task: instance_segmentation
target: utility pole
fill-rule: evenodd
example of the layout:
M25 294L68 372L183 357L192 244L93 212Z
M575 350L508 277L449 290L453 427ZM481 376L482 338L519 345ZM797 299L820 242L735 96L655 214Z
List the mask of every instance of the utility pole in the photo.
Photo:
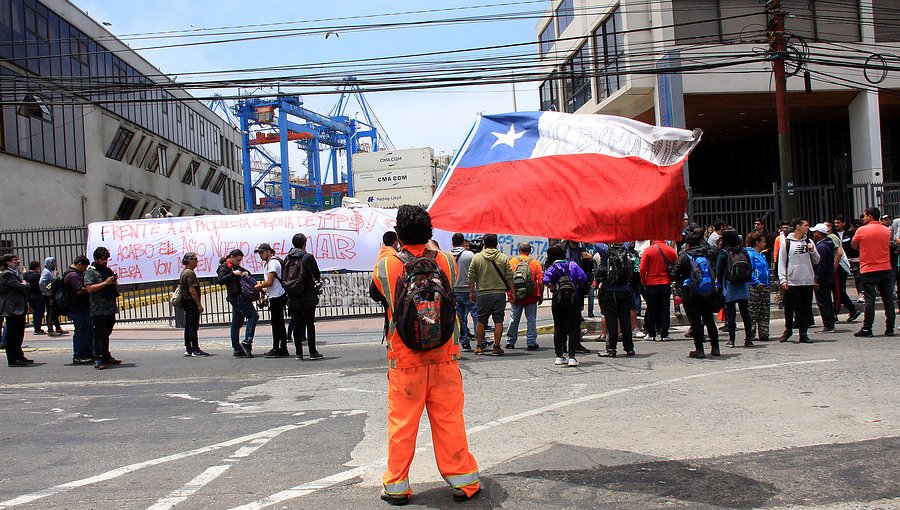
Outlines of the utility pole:
M769 17L769 34L772 48L774 52L773 59L774 77L776 93L776 106L778 125L779 158L780 164L782 214L787 218L793 218L797 215L793 172L789 113L787 101L787 88L786 83L785 60L787 55L784 34L784 19L781 0L768 0L767 9Z

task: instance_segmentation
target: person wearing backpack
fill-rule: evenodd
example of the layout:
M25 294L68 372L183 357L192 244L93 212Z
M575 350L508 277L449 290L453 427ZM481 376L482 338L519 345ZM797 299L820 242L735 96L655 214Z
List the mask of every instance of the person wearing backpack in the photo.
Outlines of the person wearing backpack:
M217 282L226 287L226 298L232 309L232 316L230 328L230 336L234 357L242 357L253 358L252 345L259 316L258 312L254 306L253 301L243 295L242 291L241 278L250 277L250 272L240 265L244 256L243 252L237 248L229 252L228 256L222 259L217 270ZM246 320L246 326L243 343L239 339L240 331Z
M727 347L735 348L736 330L736 307L740 312L745 332L744 347L753 347L752 336L752 323L749 310L749 284L752 279L752 269L750 256L741 245L741 238L734 229L725 229L721 236L723 247L718 256L716 267L717 282L716 287L723 293L726 315L726 326L729 337Z
M292 333L296 352L296 359L303 360L303 343L307 344L310 360L317 360L323 358L316 345L315 313L319 300L319 291L321 287L321 274L314 255L306 251L307 237L304 233L297 233L292 238L292 248L289 252L285 261L283 285L288 297L288 308L293 325Z
M273 345L272 349L263 354L265 358L276 358L289 356L287 345L287 335L285 323L285 312L287 300L285 289L282 284L283 278L283 263L277 256L269 243L262 243L257 246L255 252L265 264L264 280L256 285L257 289L264 293L268 298L270 313L270 321L273 337Z
M647 308L645 320L646 333L645 340L655 341L658 332L660 336L660 341L669 341L671 284L672 282L670 274L674 269L678 256L674 249L663 241L657 240L652 242L650 247L645 250L640 262L640 274L641 282L645 289Z
M68 298L69 307L65 314L73 321L73 365L85 365L93 363L92 331L92 320L90 312L90 297L84 283L84 274L90 263L89 259L83 255L79 255L74 260L69 269L63 273L63 288Z
M815 277L814 292L815 298L823 323L822 333L835 333L836 312L834 307L833 296L835 273L835 266L836 252L834 243L828 234L828 227L824 223L820 223L811 228L813 240L816 244L816 248L819 255L819 260L814 266Z
M598 353L599 357L616 357L616 349L620 337L627 356L635 356L633 340L631 315L635 302L631 286L636 274L634 260L629 244L616 243L608 245L598 245L598 252L600 256L600 264L595 275L599 285L599 298L601 310L606 323L607 335L605 350Z
M425 249L433 231L430 217L425 209L417 206L403 205L397 210L396 231L403 245L402 252L379 261L372 276L376 288L387 299L390 326L386 343L388 364L387 385L388 413L387 466L382 478L383 484L380 498L393 505L409 504L412 491L409 480L409 470L414 458L421 414L426 409L431 426L434 455L441 475L452 488L452 499L465 502L481 491L477 462L469 450L463 410L464 398L462 378L457 361L459 357L459 329L454 306L452 282L456 281L457 265L449 253Z
M762 252L766 249L768 241L763 233L755 232L747 235L747 245L745 249L750 257L753 274L749 287L750 294L749 305L751 320L751 326L750 339L757 338L761 341L769 341L770 304L771 300L770 283L770 267L767 260Z
M543 298L543 269L540 262L530 256L532 249L530 243L524 242L518 245L518 255L512 258L509 263L513 273L513 287L508 293L508 299L511 304L510 322L507 331L507 349L515 349L521 316L524 310L526 318L526 350L539 350L537 342L537 309Z
M702 237L702 230L698 228L685 237L685 249L679 257L675 272L675 285L680 288L690 324L690 330L694 343L694 350L689 352L689 357L701 359L706 357L704 347L704 325L708 333L711 347L710 355L720 356L718 333L714 317L716 308L714 267L709 258L711 249Z
M792 335L795 322L799 327L799 343L812 343L807 334L812 316L812 303L815 280L814 264L818 263L819 255L814 244L807 236L809 229L809 221L805 218L795 218L790 221L793 232L784 236L778 255L778 273L780 286L784 291L785 330L779 342L787 342Z
M113 365L118 365L123 363L110 354L110 337L114 327L118 310L117 300L119 293L117 279L118 275L107 265L111 255L106 247L100 246L93 251L93 263L86 269L84 277L84 287L90 295L90 309L93 331L93 353L95 369L102 370Z
M581 301L579 297L579 289L583 288L588 278L577 261L571 261L566 258L566 251L562 246L554 245L549 248L547 254L547 268L543 273L542 280L543 284L549 287L552 293L551 309L554 325L554 347L556 356L555 365L559 366L578 367L576 356L579 352L581 329Z

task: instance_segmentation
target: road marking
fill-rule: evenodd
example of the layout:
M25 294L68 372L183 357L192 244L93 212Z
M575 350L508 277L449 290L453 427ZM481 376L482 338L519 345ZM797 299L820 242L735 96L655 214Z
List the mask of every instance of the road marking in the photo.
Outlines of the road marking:
M165 395L169 397L209 404L214 404L223 407L229 407L243 410L247 410L255 408L253 405L245 406L239 403L219 401L215 400L207 400L192 396L185 393L181 393L175 394L171 393Z
M648 388L672 384L720 375L746 371L837 362L837 358L778 363L748 367L728 369L686 376L637 385L584 396L558 402L494 420L468 429L466 435L473 435L492 428L569 406ZM338 484L363 475L369 471L386 465L386 457L365 465L354 468L282 491L250 503L233 508L230 510L257 510L303 496ZM423 451L430 443L417 449L416 453Z
M174 491L148 508L148 510L169 510L185 500L224 473L233 465L245 458L275 438L279 434L256 438L250 441L250 446L243 446L223 461L231 464L212 466L180 488ZM324 421L327 417L323 417L296 424L298 429ZM335 417L332 415L327 418Z

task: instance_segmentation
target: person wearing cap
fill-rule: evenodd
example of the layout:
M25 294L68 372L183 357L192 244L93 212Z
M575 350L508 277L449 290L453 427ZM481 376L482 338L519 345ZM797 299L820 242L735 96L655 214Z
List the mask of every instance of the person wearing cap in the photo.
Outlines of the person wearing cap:
M865 209L863 220L866 224L858 228L851 241L852 247L859 250L860 266L860 271L865 297L865 306L863 327L854 335L858 337L870 337L874 336L872 331L874 319L875 305L875 291L881 296L885 311L886 319L885 336L894 336L895 314L893 291L894 281L894 276L891 270L890 250L891 234L890 229L875 219L881 217L880 211L876 206Z
M789 223L794 230L789 234L785 235L778 256L778 274L780 286L784 293L785 330L779 342L787 342L793 334L795 319L799 330L799 343L812 343L808 336L808 330L812 317L812 303L815 281L814 265L819 261L819 254L814 245L807 236L810 227L807 218L795 218Z
M811 228L813 240L816 244L816 249L819 255L819 261L814 265L815 279L814 289L816 303L820 311L823 323L822 333L833 333L836 319L833 301L833 291L835 276L835 262L836 248L832 240L829 236L829 227L822 222Z
M265 264L264 280L256 285L256 288L263 292L268 296L273 338L273 348L265 353L263 357L270 358L286 357L290 355L287 346L287 335L284 316L287 298L285 290L282 284L283 278L283 264L275 255L274 249L267 243L260 243L255 251Z
M182 300L185 317L184 339L185 347L184 357L190 357L209 356L206 352L199 348L198 335L200 316L204 310L201 299L201 291L198 279L194 270L198 264L197 253L189 252L182 257L182 264L184 268L179 277L179 284L182 294Z

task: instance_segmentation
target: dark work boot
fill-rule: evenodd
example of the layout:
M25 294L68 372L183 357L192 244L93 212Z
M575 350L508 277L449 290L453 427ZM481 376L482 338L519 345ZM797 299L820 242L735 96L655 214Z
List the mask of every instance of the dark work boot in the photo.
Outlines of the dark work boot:
M713 356L720 356L720 352L719 345L718 341L712 341L711 344L711 348L710 355Z
M690 352L689 353L689 357L698 359L702 359L706 357L704 350L703 343L695 341L695 350Z

